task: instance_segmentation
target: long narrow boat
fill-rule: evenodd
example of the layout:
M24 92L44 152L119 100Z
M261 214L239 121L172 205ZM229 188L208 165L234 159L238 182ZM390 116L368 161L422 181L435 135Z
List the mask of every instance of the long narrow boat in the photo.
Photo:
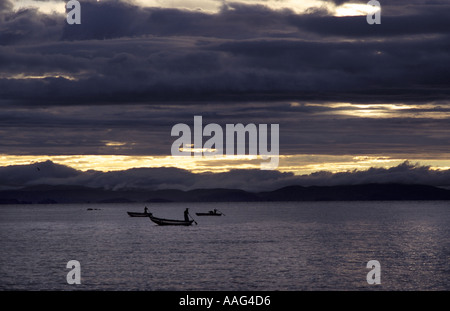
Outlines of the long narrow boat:
M149 212L148 216L150 219L152 221L157 224L162 226L165 225L175 225L190 226L195 221L193 220L186 221L184 220L176 220L166 219L155 217L150 213Z
M196 213L197 216L222 216L223 214L219 212L209 211L210 212L200 213Z
M127 212L127 214L131 217L148 217L149 215L149 213L141 212Z

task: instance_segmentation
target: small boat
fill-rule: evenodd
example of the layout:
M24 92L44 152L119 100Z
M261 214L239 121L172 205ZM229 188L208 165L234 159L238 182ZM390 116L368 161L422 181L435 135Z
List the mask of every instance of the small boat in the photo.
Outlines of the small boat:
M224 215L220 212L214 211L208 211L210 212L202 213L196 213L197 216L220 216Z
M193 220L186 221L184 220L175 220L159 218L155 217L150 213L149 212L148 216L150 219L150 220L159 225L175 225L190 226L195 221Z
M127 212L127 214L131 217L148 217L149 215L149 213L141 212Z

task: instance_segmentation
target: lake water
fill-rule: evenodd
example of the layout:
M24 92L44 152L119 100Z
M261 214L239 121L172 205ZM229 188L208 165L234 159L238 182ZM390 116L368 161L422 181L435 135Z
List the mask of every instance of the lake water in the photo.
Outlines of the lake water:
M280 290L284 291L323 290L450 290L450 202L300 202L278 203L233 203L145 204L156 217L183 219L183 211L187 206L198 224L189 227L158 226L146 218L130 218L125 211L143 211L144 204L38 205L0 205L0 290L7 290L190 290L216 290L237 291ZM370 270L365 266L370 259L379 261L381 268L381 285L369 285L366 278ZM81 285L69 285L65 278L71 270L65 267L69 260L80 261ZM219 217L197 217L194 212L204 212L215 208L227 215Z

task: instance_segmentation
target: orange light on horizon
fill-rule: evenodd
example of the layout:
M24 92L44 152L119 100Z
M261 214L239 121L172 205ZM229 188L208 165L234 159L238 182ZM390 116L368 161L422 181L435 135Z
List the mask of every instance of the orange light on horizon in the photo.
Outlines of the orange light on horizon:
M234 169L250 169L259 170L262 159L258 156L235 155L235 156L226 155L218 157L206 157L198 158L187 156L142 156L120 155L57 155L53 156L45 155L11 155L1 154L0 159L3 167L17 165L29 165L49 161L83 171L95 170L104 172L125 170L137 168L175 168L184 169L195 173L210 172L214 173L227 172ZM299 154L295 155L280 155L280 162L277 171L287 173L292 173L296 175L303 175L321 171L325 171L333 173L352 171L356 170L361 171L373 168L389 168L394 167L408 160L412 163L428 166L433 170L445 170L450 168L450 157L434 158L407 158L395 156L342 155L320 155Z

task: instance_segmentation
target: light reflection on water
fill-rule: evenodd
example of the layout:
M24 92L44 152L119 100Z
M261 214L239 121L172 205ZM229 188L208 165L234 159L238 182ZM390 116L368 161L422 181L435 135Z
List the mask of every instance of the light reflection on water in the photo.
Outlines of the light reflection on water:
M292 203L234 203L146 204L150 211L157 217L182 219L184 210L187 206L199 225L189 227L157 226L146 218L130 218L125 211L143 211L144 204L54 205L34 205L0 206L0 290L43 290L296 290L450 290L450 270L447 265L450 258L450 211L447 202L296 202ZM66 284L66 262L75 259L81 263L81 285L75 286ZM366 263L373 258L381 263L381 285L368 285L366 281ZM196 217L194 212L204 212L215 208L227 215L219 217ZM90 212L86 208L100 208Z

